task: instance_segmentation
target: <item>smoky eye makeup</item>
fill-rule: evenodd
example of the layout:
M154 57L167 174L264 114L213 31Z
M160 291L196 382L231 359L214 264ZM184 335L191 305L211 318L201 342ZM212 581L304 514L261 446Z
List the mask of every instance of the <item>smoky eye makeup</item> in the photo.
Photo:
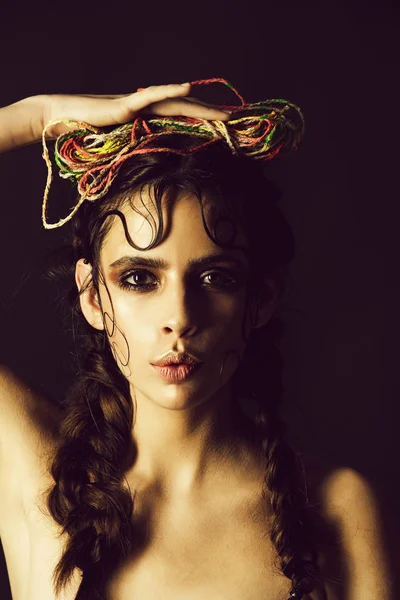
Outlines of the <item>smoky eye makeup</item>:
M243 274L236 270L224 268L214 268L216 269L199 272L198 274L191 274L191 284L212 289L229 290L236 290L243 285L244 281ZM132 269L134 270L124 271L119 274L116 279L116 283L121 289L139 292L154 289L158 286L158 278L156 274L146 269Z
M189 279L195 279L201 274L208 273L212 271L241 280L245 275L247 276L249 268L243 261L238 258L226 253L216 253L189 261L186 266ZM144 256L127 255L119 258L109 265L110 269L110 278L113 282L118 284L132 274L137 272L149 274L149 277L158 277L157 272L170 269L170 264L163 258Z

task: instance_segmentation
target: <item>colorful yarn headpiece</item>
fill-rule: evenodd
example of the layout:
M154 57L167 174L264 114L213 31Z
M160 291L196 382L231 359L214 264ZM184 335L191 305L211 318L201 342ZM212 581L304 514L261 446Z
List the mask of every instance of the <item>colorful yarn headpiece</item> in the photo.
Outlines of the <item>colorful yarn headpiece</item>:
M123 163L136 155L157 152L168 152L182 155L195 152L221 140L227 144L233 154L242 155L263 161L271 160L280 153L289 153L297 149L304 135L305 126L303 114L299 107L285 99L273 99L247 104L234 87L223 78L190 81L191 85L206 85L216 82L224 83L241 101L241 106L217 105L219 109L232 110L230 121L210 120L183 116L165 117L158 116L136 117L134 121L115 128L108 132L86 123L67 119L62 119L49 122L42 132L43 155L48 171L42 207L42 222L45 229L59 228L71 219L85 200L96 201L107 193ZM46 143L46 130L57 122L77 127L70 132L60 135L55 142L54 157L61 177L71 179L77 182L80 198L67 217L52 224L47 221L47 203L52 177L52 167ZM182 135L194 143L186 150L167 147L169 134ZM155 139L158 143L156 147L150 147ZM165 146L158 142L165 137Z

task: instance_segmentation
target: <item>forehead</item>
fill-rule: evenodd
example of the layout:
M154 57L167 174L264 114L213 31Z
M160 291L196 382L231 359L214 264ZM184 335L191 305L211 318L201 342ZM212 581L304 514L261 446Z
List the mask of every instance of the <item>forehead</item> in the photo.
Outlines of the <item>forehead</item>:
M146 255L159 254L163 251L180 258L202 255L208 252L221 251L221 247L214 243L206 233L200 203L195 196L187 192L181 191L173 196L164 196L161 204L162 224L163 234L156 247L145 251ZM121 218L116 215L111 216L112 221L111 226L104 240L101 252L103 262L112 261L125 254L138 254L153 242L160 227L160 219L153 193L148 189L135 194L118 209L122 214ZM216 236L218 241L223 243L232 240L232 248L224 248L225 253L235 256L245 258L242 248L247 247L245 234L227 212L225 207L217 205L218 200L210 201L206 198L203 204L204 218L212 237ZM129 242L129 238L140 249L136 250ZM127 237L124 225L126 225Z

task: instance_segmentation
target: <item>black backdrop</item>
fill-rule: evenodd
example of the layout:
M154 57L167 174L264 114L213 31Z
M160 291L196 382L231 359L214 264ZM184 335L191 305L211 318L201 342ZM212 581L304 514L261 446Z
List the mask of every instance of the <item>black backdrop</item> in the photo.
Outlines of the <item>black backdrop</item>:
M385 515L391 512L392 552L397 552L393 530L400 532L399 503L399 455L398 310L399 303L398 262L398 76L398 14L393 2L338 1L318 3L252 1L243 8L218 2L128 6L111 3L104 9L53 6L46 12L30 7L30 14L9 5L0 28L0 103L1 107L27 96L45 93L129 93L139 87L213 77L226 77L248 101L278 97L292 100L303 109L306 120L306 136L300 150L284 162L271 166L272 176L284 190L282 208L294 229L298 249L282 313L288 328L284 341L285 377L285 417L300 448L328 459L332 463L351 466L371 478L382 497ZM2 259L0 360L57 401L72 377L69 336L62 333L61 316L54 299L56 290L40 279L44 253L62 243L65 231L42 231L40 216L46 171L39 144L0 155L1 198L0 253ZM233 102L236 98L217 84L204 90L195 89L194 94L210 102ZM69 182L58 182L51 192L61 207L71 202L72 192ZM9 598L5 570L0 587L0 598Z

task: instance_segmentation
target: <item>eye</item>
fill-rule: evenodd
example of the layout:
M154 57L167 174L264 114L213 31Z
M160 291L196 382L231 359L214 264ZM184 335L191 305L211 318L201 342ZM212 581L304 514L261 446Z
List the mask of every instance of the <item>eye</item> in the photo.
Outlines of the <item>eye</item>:
M233 278L216 271L214 271L209 273L204 276L206 278L216 279L216 283L215 283L217 286L219 281L219 285L229 285L237 282ZM213 285L212 282L211 285Z
M157 283L145 283L142 281L151 277L155 279L155 275L152 273L144 269L137 269L121 276L118 283L122 289L132 290L140 292L154 287ZM206 284L206 287L227 288L237 286L239 282L238 276L234 273L230 272L212 271L205 274L203 279L210 278L215 280L210 282L212 283Z
M152 287L153 284L145 283L140 283L140 278L144 278L144 275L152 275L151 273L143 269L138 269L122 276L119 280L119 284L121 288L126 289L134 289L134 290L143 288L147 288ZM133 282L128 281L133 279ZM139 279L139 283L138 284L137 279Z

